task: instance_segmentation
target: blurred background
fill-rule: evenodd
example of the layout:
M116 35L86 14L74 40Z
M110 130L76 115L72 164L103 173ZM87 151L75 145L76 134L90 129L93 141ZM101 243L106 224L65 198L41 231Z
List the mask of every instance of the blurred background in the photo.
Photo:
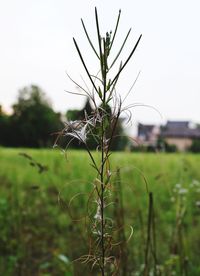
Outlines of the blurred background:
M19 89L32 84L41 88L51 101L54 110L65 114L68 109L81 109L85 103L83 98L67 94L65 90L73 91L77 89L67 76L66 71L78 82L83 84L81 77L88 83L87 77L84 72L72 40L72 36L76 38L91 72L95 74L98 70L98 64L94 63L95 58L89 46L81 25L80 18L84 19L85 24L93 40L97 42L95 27L94 7L98 6L101 28L104 33L113 29L119 9L123 10L118 35L116 39L116 50L118 49L130 27L133 29L121 58L124 59L130 51L140 33L142 33L143 37L134 57L122 75L117 91L123 96L129 89L140 71L140 75L127 101L132 103L137 102L150 105L158 109L162 116L148 108L137 108L133 110L133 127L130 131L134 132L134 125L139 121L145 123L164 123L168 120L189 120L197 123L200 121L199 96L200 85L199 81L200 63L200 41L199 30L200 20L198 12L200 8L200 1L194 0L189 2L185 0L169 1L162 2L158 0L114 1L70 1L61 0L56 2L52 0L33 1L29 0L9 1L0 1L0 31L1 35L0 54L0 103L4 112L8 114L12 114L12 105L16 102Z

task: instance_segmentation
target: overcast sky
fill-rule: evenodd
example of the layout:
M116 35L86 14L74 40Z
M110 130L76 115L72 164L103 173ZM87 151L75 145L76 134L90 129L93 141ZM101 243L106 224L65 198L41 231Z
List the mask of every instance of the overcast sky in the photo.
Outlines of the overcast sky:
M66 76L66 71L75 79L81 82L80 73L87 80L73 44L72 37L76 37L83 54L87 61L91 72L96 73L98 69L94 61L95 57L89 47L83 33L80 18L83 18L93 39L96 40L94 10L97 5L100 19L100 25L103 32L113 29L119 8L122 12L119 34L116 41L116 51L129 28L132 27L132 32L127 45L127 49L121 57L126 57L140 34L144 35L132 60L123 73L118 92L126 93L140 70L140 76L129 98L127 103L139 102L153 106L159 110L163 117L162 119L155 111L147 108L138 108L133 111L133 120L148 123L156 123L163 122L167 119L183 120L188 119L200 123L200 15L200 0L122 0L75 0L71 1L65 0L0 0L0 103L6 111L16 100L18 90L23 87L32 84L38 85L45 91L52 101L55 110L64 111L70 108L80 108L83 104L83 99L78 97L67 94L64 90L75 90L74 86Z

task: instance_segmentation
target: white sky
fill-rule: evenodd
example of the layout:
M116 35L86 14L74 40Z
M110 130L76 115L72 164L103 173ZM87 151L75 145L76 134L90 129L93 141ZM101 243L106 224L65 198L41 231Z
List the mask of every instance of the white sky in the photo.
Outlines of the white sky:
M18 89L31 84L35 84L41 87L52 100L54 109L63 112L70 108L80 108L84 102L82 98L67 94L64 90L74 90L74 86L66 76L66 71L75 79L81 82L80 73L87 80L73 44L72 37L76 37L91 72L96 73L98 69L94 60L95 56L90 49L84 36L80 20L82 17L93 39L96 40L94 12L94 7L97 6L100 19L100 26L104 32L113 29L119 9L122 8L122 13L118 39L116 41L116 50L120 45L121 41L130 27L132 27L132 32L127 45L127 49L122 57L126 57L134 44L139 34L143 34L141 42L135 54L123 74L119 87L119 92L123 95L129 88L140 70L140 76L127 103L139 102L151 105L158 109L162 115L163 119L153 110L146 108L138 108L133 111L133 120L148 123L156 123L163 122L167 119L187 119L200 122L200 0L194 0L109 0L0 0L0 102L7 111L16 99Z

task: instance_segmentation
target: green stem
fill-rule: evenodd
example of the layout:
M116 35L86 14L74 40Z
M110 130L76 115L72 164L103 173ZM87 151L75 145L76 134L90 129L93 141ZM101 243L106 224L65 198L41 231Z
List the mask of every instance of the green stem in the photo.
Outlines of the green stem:
M106 133L104 124L104 120L106 113L105 108L106 100L106 96L107 76L107 58L106 51L105 38L104 41L104 54L100 56L102 57L101 63L103 64L102 69L103 87L102 112L101 132L101 176L100 174L101 182L101 200L100 198L101 204L101 243L102 263L102 276L106 275L105 274L105 239L104 235L105 231L104 216L104 194L105 190L104 179L104 174L105 158L107 158L107 154L105 157L104 152L104 141Z

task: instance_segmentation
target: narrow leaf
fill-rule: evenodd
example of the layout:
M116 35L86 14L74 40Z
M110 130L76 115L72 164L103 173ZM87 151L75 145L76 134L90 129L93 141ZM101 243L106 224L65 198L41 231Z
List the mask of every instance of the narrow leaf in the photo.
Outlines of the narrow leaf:
M113 37L111 42L110 49L111 50L113 44L117 31L119 23L121 12L121 10L119 10L119 12L116 25Z
M78 46L76 42L75 38L73 38L74 43L78 53L83 65L90 80L97 93L98 93L98 91L94 83L88 70L83 58Z
M95 53L99 60L99 56L95 49L95 48L92 43L87 31L86 27L85 27L83 19L81 19L82 25L85 32L87 38L91 47Z
M103 56L101 43L101 39L99 27L98 16L97 9L95 6L95 16L96 22L97 32L99 47L100 54L100 58L101 70L103 74Z
M120 55L123 49L126 42L131 31L131 28L130 28L127 34L121 47L119 51L111 65L109 69L110 70L115 63L118 58Z
M134 47L126 61L117 74L112 81L111 84L112 85L119 76L122 71L127 64L131 58L137 47L139 43L142 36L143 35L140 35Z

